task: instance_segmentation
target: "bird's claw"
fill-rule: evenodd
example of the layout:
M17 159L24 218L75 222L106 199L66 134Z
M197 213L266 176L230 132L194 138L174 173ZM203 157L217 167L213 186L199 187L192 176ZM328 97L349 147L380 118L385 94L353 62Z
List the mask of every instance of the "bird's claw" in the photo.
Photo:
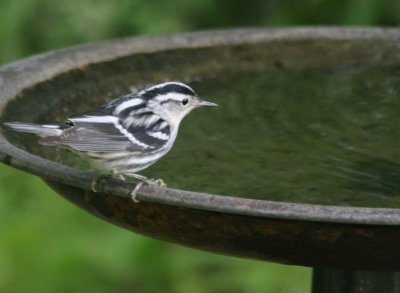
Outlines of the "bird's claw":
M112 177L109 175L101 175L96 178L96 179L92 181L91 186L91 190L96 193L98 193L98 192L97 188L96 188L99 182L104 179L107 178Z
M161 179L153 179L155 178L148 179L144 177L139 179L143 179L144 180L138 182L131 193L130 194L131 198L133 202L138 203L139 201L136 197L137 195L137 191L144 185L142 184L146 184L150 186L162 187L166 187L167 186L163 180ZM121 180L125 180L125 177L121 174L113 174L111 175L102 175L98 176L95 180L92 181L91 186L92 191L96 193L100 191L97 190L97 184L98 186L99 182L105 178L111 178L109 177L117 178Z
M137 196L136 194L139 189L144 185L142 184L146 184L150 186L162 187L166 187L167 186L163 180L161 179L156 179L150 178L152 179L147 179L143 181L137 183L135 187L131 193L131 199L136 203L140 202L139 201L136 197Z
M151 186L161 187L165 187L167 186L163 180L161 179L156 179L152 178L147 180L146 179L146 184L150 185Z
M130 195L131 195L131 198L133 202L138 203L139 201L136 197L136 193L142 186L144 182L138 182L133 190Z

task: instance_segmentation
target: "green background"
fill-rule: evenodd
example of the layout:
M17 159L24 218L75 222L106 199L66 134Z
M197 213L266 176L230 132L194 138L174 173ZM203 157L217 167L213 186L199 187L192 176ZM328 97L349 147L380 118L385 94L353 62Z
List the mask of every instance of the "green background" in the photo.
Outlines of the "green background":
M2 165L0 169L0 292L208 292L278 292L293 293L310 292L312 274L310 269L221 256L194 250L140 236L97 219L67 202L50 189L38 178ZM400 18L400 1L344 0L271 1L255 0L240 1L222 0L168 0L164 1L144 0L129 1L33 0L0 0L0 65L37 53L78 44L127 36L157 34L230 27L335 25L380 26L398 26Z

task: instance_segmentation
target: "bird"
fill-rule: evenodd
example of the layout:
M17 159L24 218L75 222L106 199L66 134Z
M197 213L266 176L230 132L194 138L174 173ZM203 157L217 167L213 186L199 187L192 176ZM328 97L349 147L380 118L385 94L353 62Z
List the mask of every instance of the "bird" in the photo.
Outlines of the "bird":
M19 122L9 122L3 123L7 128L19 132L35 134L41 137L38 142L42 145L57 147L69 150L76 154L89 159L93 166L105 174L125 180L125 176L139 180L131 194L132 200L136 201L136 191L145 183L151 185L166 186L162 179L150 179L137 173L152 165L169 152L175 142L182 119L194 109L204 106L217 106L217 104L199 98L193 89L184 83L172 81L150 86L138 92L121 96L95 109L70 117L62 125L50 124L39 124ZM96 180L92 185L92 189L96 192L95 187Z

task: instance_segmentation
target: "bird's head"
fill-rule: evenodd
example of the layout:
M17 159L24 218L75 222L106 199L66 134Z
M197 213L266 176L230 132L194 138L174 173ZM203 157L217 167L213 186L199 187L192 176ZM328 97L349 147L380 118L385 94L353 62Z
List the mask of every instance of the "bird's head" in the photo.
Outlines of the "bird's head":
M176 82L168 82L159 84L146 89L139 94L148 99L148 105L152 107L155 111L160 113L163 112L168 114L172 120L171 122L175 122L179 124L184 117L194 109L203 106L217 106L217 104L200 99L190 87L182 83Z

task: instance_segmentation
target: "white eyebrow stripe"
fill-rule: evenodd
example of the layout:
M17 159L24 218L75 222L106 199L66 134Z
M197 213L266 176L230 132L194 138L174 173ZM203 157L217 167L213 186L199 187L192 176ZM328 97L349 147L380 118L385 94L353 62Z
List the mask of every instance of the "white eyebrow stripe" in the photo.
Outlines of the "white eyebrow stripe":
M186 98L190 98L190 96L183 94L173 92L175 93L170 93L157 96L156 97L155 99L159 102L161 103L165 101L170 100L181 101Z
M144 103L143 99L138 98L134 98L123 102L116 107L114 111L115 114L119 114L120 113L126 109L130 107L134 107L139 105L143 103Z

